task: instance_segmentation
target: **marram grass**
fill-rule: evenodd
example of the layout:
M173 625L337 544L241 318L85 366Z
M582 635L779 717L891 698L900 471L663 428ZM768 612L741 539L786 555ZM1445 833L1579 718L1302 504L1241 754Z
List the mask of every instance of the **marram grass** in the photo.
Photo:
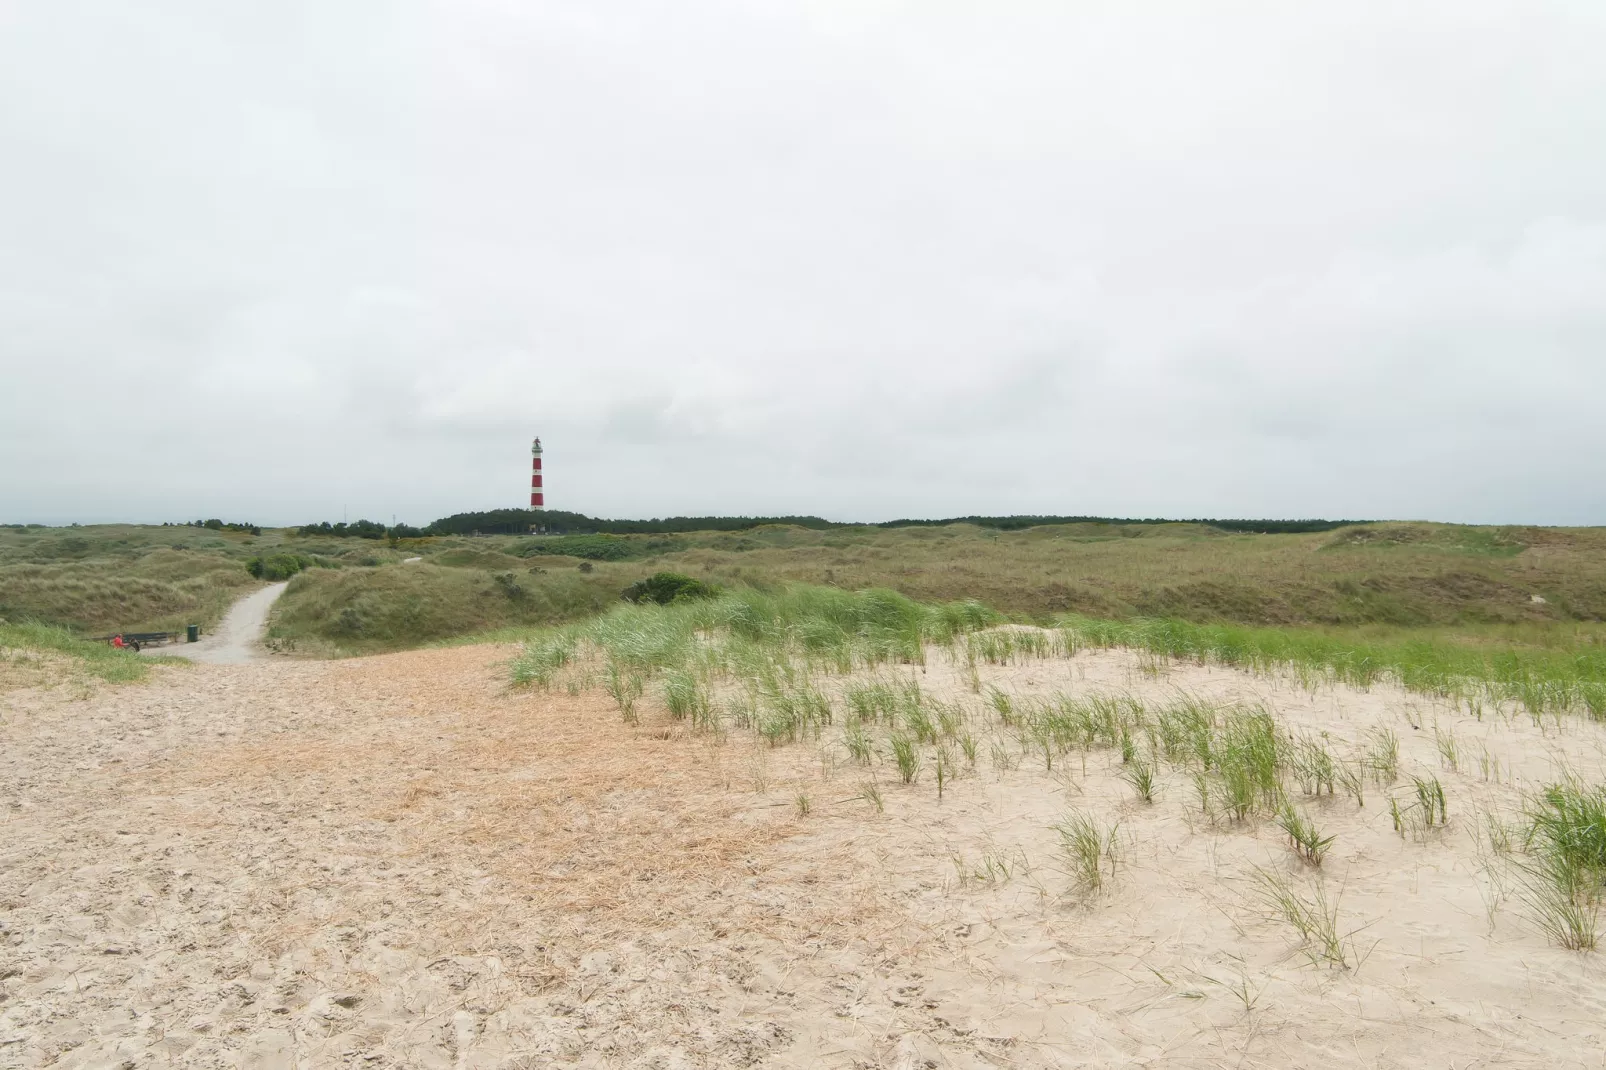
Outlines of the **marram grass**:
M75 668L88 676L112 683L134 682L144 679L151 666L151 661L129 650L117 650L105 643L86 640L75 635L66 628L36 623L0 624L0 658L9 657L13 651L42 651L70 658Z
M888 790L943 793L976 768L981 742L972 728L989 718L999 733L988 740L994 773L1003 775L1028 758L1052 770L1096 750L1107 753L1140 801L1153 801L1162 771L1193 788L1200 813L1218 827L1276 821L1305 865L1318 872L1335 842L1295 798L1317 803L1343 793L1363 807L1368 782L1386 790L1402 776L1399 738L1384 726L1336 753L1327 737L1292 731L1262 704L1216 703L1182 691L1156 704L1125 693L1021 695L976 683L972 698L944 702L923 689L913 668L936 656L961 666L1066 656L1088 646L1129 646L1163 657L1216 661L1251 670L1304 673L1314 681L1361 685L1392 681L1441 695L1516 703L1538 713L1598 711L1590 698L1601 670L1591 653L1457 649L1422 642L1356 647L1327 636L1149 622L1114 624L1077 619L1034 632L974 603L922 604L887 591L850 592L801 586L766 592L739 588L707 601L660 606L622 605L587 622L536 633L513 664L514 680L529 686L605 687L629 721L644 697L661 704L669 717L701 732L745 728L774 746L829 737L867 777L859 798L880 812L886 802L875 768L886 770ZM1540 927L1564 947L1593 948L1606 875L1606 789L1568 783L1548 789L1530 808L1519 878ZM1337 908L1318 881L1311 899L1279 876L1261 880L1263 898L1297 929L1314 960L1345 967L1356 959L1350 936L1337 932ZM1112 873L1118 856L1115 828L1075 811L1056 826L1074 883L1093 891ZM1445 789L1436 777L1412 776L1382 798L1401 837L1423 838L1446 825ZM1453 770L1463 758L1453 737L1439 733L1440 759ZM799 795L796 812L806 817L815 803Z
M972 601L929 606L889 591L844 592L833 588L795 586L772 593L740 588L716 599L669 605L621 605L589 621L545 632L528 641L512 669L515 683L544 685L573 660L579 647L586 646L623 671L647 677L671 670L695 670L703 674L752 680L773 690L793 686L799 673L821 672L842 674L889 664L922 664L929 644L952 644L957 637L1002 623L1003 617ZM878 690L869 685L850 699L859 718L895 720L920 708L902 693L903 685L886 685Z
M1487 704L1516 704L1537 717L1568 712L1606 720L1606 653L1592 646L1561 648L1480 645L1422 639L1364 641L1306 629L1251 628L1155 619L1110 621L1064 616L1047 629L1018 626L974 600L930 605L887 590L850 591L794 584L771 592L739 587L711 600L671 605L621 605L583 622L542 631L527 641L513 668L514 682L546 686L573 662L580 645L601 654L610 671L632 687L669 670L693 670L705 679L722 678L754 682L755 699L785 693L812 673L842 674L889 665L922 665L934 645L971 665L1064 656L1084 648L1123 647L1166 658L1219 664L1260 672L1293 672L1311 685L1395 683L1409 690L1467 703L1476 714ZM856 684L847 701L860 720L899 724L926 742L936 732L919 697L903 694L904 682ZM1120 720L1117 710L1068 711L1081 730L1101 736ZM1012 697L989 687L987 698L1007 724L1015 716ZM1168 750L1186 741L1173 731L1165 743Z
M1295 671L1317 683L1339 683L1359 687L1392 682L1416 692L1467 702L1477 708L1483 702L1515 702L1534 714L1572 712L1606 720L1606 650L1494 646L1411 639L1368 642L1307 629L1238 627L1156 619L1108 621L1073 616L1060 618L1056 624L1069 647L1125 647L1183 660L1214 663L1256 671Z

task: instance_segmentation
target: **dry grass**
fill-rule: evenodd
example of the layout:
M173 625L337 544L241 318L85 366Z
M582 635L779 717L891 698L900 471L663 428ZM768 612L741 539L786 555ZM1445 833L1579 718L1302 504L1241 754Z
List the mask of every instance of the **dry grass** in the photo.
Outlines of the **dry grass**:
M1388 523L1309 535L1237 535L1180 523L1153 527L1078 525L1000 532L959 525L940 528L812 532L796 529L706 538L706 546L662 556L663 565L724 582L820 582L850 589L889 587L922 601L973 598L1006 612L1043 616L1068 611L1096 617L1173 616L1191 620L1274 625L1372 626L1525 628L1560 621L1606 619L1606 529L1503 529Z
M886 587L921 600L977 599L1003 612L1039 619L1067 611L1097 618L1172 617L1192 621L1334 629L1358 641L1399 635L1443 641L1567 647L1600 646L1606 610L1606 531L1596 529L1470 528L1446 525L1380 524L1305 535L1240 535L1191 524L1129 526L1085 524L1002 532L965 525L932 528L811 530L776 526L747 532L632 537L630 561L591 563L563 557L522 557L531 540L514 537L411 539L396 547L361 539L301 538L270 530L258 536L180 528L113 526L72 529L0 529L0 618L43 620L94 631L210 625L252 583L243 566L247 557L290 549L339 570L316 570L280 603L276 638L311 654L374 652L584 616L645 575L665 567L730 586L801 582L855 589ZM399 576L409 556L422 556L428 565Z

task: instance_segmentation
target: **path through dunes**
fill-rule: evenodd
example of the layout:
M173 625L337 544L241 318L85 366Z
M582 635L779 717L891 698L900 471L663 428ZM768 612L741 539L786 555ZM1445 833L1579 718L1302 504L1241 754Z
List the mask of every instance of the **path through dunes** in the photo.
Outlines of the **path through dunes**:
M1348 969L1316 961L1259 902L1254 866L1315 888L1273 822L1213 827L1198 815L1187 777L1163 771L1155 804L1137 802L1114 753L1095 751L1049 770L997 732L938 802L929 771L908 788L877 766L885 813L861 798L866 773L826 740L763 750L735 732L721 744L687 735L649 710L638 728L625 725L605 695L507 691L504 647L466 647L343 661L161 667L153 681L76 699L63 691L15 691L0 699L0 1066L774 1066L1338 1065L1342 1066L1599 1065L1606 988L1597 956L1555 949L1532 930L1513 889L1492 886L1472 844L1480 807L1511 808L1564 765L1599 781L1606 733L1586 722L1471 717L1395 691L1306 693L1287 683L1109 653L983 670L988 680L1020 696L1048 689L1267 701L1291 723L1346 745L1380 723L1398 730L1402 770L1440 775L1450 803L1451 827L1419 841L1395 836L1381 788L1360 809L1341 795L1308 806L1336 841L1322 871L1352 949ZM1120 858L1101 892L1075 892L1052 824L1074 806L1120 824ZM939 657L922 680L931 693L975 698ZM1460 740L1459 772L1442 767L1433 726Z
M288 587L287 581L268 585L236 601L212 634L203 635L197 643L184 643L174 646L147 647L142 652L157 656L174 655L193 661L216 664L241 665L265 657L267 653L261 644L270 611Z

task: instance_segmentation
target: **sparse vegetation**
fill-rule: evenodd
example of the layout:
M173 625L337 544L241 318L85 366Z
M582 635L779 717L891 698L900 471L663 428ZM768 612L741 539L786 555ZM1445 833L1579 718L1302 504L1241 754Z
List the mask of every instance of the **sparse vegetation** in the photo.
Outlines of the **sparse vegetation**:
M1122 766L1122 778L1133 788L1139 799L1146 803L1153 803L1155 782L1153 767L1149 763L1139 758L1133 758Z
M1088 812L1073 809L1054 826L1059 835L1061 850L1069 865L1071 874L1077 886L1083 890L1096 891L1102 888L1105 879L1104 868L1107 863L1113 879L1119 855L1117 839L1118 824L1104 825Z
M1278 823L1288 836L1293 847L1302 860L1315 867L1320 867L1327 852L1334 840L1333 836L1322 836L1320 831L1310 819L1291 803L1285 803L1278 817Z
M1295 930L1313 963L1323 963L1336 968L1348 968L1356 962L1351 933L1340 934L1337 902L1329 899L1325 882L1317 881L1312 895L1308 897L1300 893L1285 875L1256 867L1254 874L1256 893L1272 915L1286 922Z
M996 847L990 847L982 851L977 862L971 862L961 855L954 856L953 863L961 886L981 885L994 886L1009 883L1018 872L1029 871L1030 867L1023 853L1016 851L1006 851Z
M1372 729L1369 734L1371 746L1366 759L1368 767L1381 785L1392 784L1398 778L1399 747L1397 734L1390 728L1380 726Z
M913 783L918 775L921 763L919 754L913 739L902 735L894 735L889 740L889 747L901 780L905 785Z
M879 814L885 811L885 799L878 785L873 781L867 781L862 788L860 798L872 805Z
M1593 950L1597 948L1601 896L1606 887L1606 785L1585 786L1573 780L1548 786L1531 801L1528 809L1527 860L1519 865L1523 897L1539 927L1552 942L1571 950Z
M1441 730L1435 725L1434 732L1435 742L1443 767L1453 772L1459 770L1459 754L1457 742L1453 730Z
M1446 798L1442 785L1437 777L1419 777L1412 775L1413 793L1403 805L1398 797L1389 797L1392 827L1402 838L1409 837L1421 839L1436 829L1443 829L1448 819Z

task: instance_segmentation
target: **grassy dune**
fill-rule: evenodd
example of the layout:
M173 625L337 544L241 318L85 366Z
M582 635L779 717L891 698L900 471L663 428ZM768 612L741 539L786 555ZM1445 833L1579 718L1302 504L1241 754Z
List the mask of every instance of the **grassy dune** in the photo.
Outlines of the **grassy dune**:
M114 649L106 644L86 641L63 628L33 623L17 624L0 624L0 689L53 681L54 674L41 662L52 660L66 664L71 672L85 678L112 683L126 683L145 679L153 662L131 651Z
M442 537L386 542L264 531L260 536L186 528L115 526L63 529L0 529L0 618L65 626L80 634L214 624L229 603L257 583L244 569L249 558L290 551L319 565L298 577L277 611L271 635L281 647L307 653L369 652L578 619L611 604L626 584L666 568L729 587L775 588L792 582L854 590L885 588L928 603L971 598L1015 618L1045 623L1070 615L1091 620L1163 619L1197 624L1320 631L1346 647L1420 640L1498 648L1594 649L1606 616L1606 529L1497 528L1382 522L1311 534L1237 534L1197 524L1120 525L1091 523L1006 531L971 526L813 529L772 525L748 531L642 535Z
M930 529L762 532L704 540L702 545L662 556L666 565L696 575L731 581L770 579L861 588L884 585L924 601L973 597L1005 611L1042 617L1067 611L1104 619L1140 616L1256 624L1426 626L1606 619L1606 530L1472 528L1447 525L1384 523L1309 535L1241 535L1193 525L1135 526L1083 525L998 532L961 525Z
M305 572L293 578L271 622L267 636L270 647L284 651L324 655L377 652L506 629L528 629L595 615L618 601L620 589L634 578L602 566L588 573L572 568L537 573L437 565L428 561L373 569Z
M65 628L77 635L100 635L118 631L176 630L193 623L209 630L238 598L261 584L246 568L250 560L291 552L324 570L369 570L397 562L418 552L364 539L300 538L284 530L263 530L260 535L177 526L99 525L64 528L0 526L0 621L41 623Z
M197 529L106 526L62 529L0 529L0 618L13 622L32 621L65 627L81 634L104 634L119 630L170 630L192 623L211 626L232 601L256 584L242 566L250 544L261 541L237 534L222 535Z
M1606 532L1590 529L1499 529L1420 524L1375 524L1316 534L1247 536L1194 525L1124 526L1088 524L1001 532L963 525L935 528L815 530L775 526L747 532L553 539L518 537L422 540L416 551L446 568L430 570L412 591L422 595L426 579L454 608L422 631L408 624L389 634L377 623L356 643L333 629L330 609L290 617L302 592L291 591L281 617L286 638L318 639L344 649L375 649L524 624L537 614L513 611L494 598L464 599L459 571L506 572L525 585L541 589L580 564L577 558L550 555L558 547L594 555L595 580L612 578L616 590L652 571L670 569L726 586L770 589L793 582L853 590L885 588L928 603L972 598L1012 617L1046 623L1067 615L1103 620L1168 619L1193 623L1321 630L1347 645L1433 635L1446 641L1565 648L1596 642L1606 611ZM378 588L387 582L377 573L362 581ZM559 597L556 613L577 605ZM529 567L546 569L527 581Z

